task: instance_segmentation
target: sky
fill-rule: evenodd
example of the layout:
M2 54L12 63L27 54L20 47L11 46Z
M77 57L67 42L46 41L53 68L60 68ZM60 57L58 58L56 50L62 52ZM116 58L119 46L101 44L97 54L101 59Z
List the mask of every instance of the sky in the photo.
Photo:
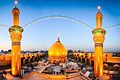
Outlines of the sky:
M96 13L98 12L97 7L99 4L101 7L101 11L103 15L103 28L105 28L111 25L113 25L120 24L120 0L18 0L18 7L20 11L20 25L21 27L33 20L43 17L47 16L56 15L60 15L74 18L75 19L79 20L89 25L94 28L96 27ZM72 20L67 19L63 18L51 18L43 20L42 20L38 22L22 28L24 28L24 30L21 42L21 49L24 50L47 50L57 41L57 37L58 33L60 35L60 39L63 45L68 49L78 50L87 51L93 51L94 49L94 44L93 40L92 29L83 25ZM106 29L107 32L105 36L104 49L107 52L116 51L120 51L120 38L119 36L120 32L120 26L117 28L112 28ZM4 24L7 25L12 26L12 14L11 12L14 7L14 0L0 0L0 24ZM0 26L0 50L6 50L11 49L11 42L8 27Z

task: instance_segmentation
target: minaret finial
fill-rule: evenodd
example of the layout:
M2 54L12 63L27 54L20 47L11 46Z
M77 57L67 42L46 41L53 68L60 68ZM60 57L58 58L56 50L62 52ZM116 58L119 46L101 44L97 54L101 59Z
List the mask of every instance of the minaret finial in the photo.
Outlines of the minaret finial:
M19 0L14 0L15 7L17 7L18 1Z
M98 8L98 12L100 12L101 7L100 6L96 7Z

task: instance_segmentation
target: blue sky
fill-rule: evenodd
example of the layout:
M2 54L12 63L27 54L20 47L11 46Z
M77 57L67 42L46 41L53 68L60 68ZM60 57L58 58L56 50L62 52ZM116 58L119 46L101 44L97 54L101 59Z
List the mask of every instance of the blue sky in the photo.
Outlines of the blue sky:
M86 23L95 28L96 24L96 20L97 6L100 5L101 7L101 11L103 14L103 28L113 25L120 24L120 1L118 0L19 0L18 5L19 10L20 8L20 25L22 26L31 21L41 17L53 15L61 15L71 17L77 19ZM24 29L22 41L22 47L21 45L22 50L34 50L49 49L49 48L57 39L57 35L60 34L60 38L62 43L64 44L67 49L78 49L86 51L93 51L94 47L94 43L92 37L92 29L89 28L70 20L62 19L54 19L56 18L52 19L43 20L39 22L26 27L24 27ZM120 51L120 38L119 36L120 32L120 28L113 28L105 30L107 31L105 40L104 47L105 51ZM12 24L12 14L11 12L14 6L14 0L0 0L0 24L6 24L11 26ZM1 26L0 27L0 49L6 50L11 48L11 43L9 35L8 28Z

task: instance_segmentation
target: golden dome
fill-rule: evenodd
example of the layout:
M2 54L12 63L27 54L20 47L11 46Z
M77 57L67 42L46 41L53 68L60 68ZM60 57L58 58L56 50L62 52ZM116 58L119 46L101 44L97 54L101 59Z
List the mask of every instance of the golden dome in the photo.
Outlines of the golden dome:
M67 54L67 50L66 49L62 44L59 39L58 37L58 41L55 42L50 48L48 52L49 57L49 61L50 63L61 62L66 62Z

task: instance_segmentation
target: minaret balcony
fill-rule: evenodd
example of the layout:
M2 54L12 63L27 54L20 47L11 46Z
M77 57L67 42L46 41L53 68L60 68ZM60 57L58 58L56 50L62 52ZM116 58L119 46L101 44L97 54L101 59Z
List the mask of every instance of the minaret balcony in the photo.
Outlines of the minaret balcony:
M94 29L92 32L94 36L93 37L95 43L103 43L105 38L106 31L104 29L98 28L99 29Z
M23 28L19 26L11 26L13 27L9 28L10 35L12 42L20 42L22 37Z

